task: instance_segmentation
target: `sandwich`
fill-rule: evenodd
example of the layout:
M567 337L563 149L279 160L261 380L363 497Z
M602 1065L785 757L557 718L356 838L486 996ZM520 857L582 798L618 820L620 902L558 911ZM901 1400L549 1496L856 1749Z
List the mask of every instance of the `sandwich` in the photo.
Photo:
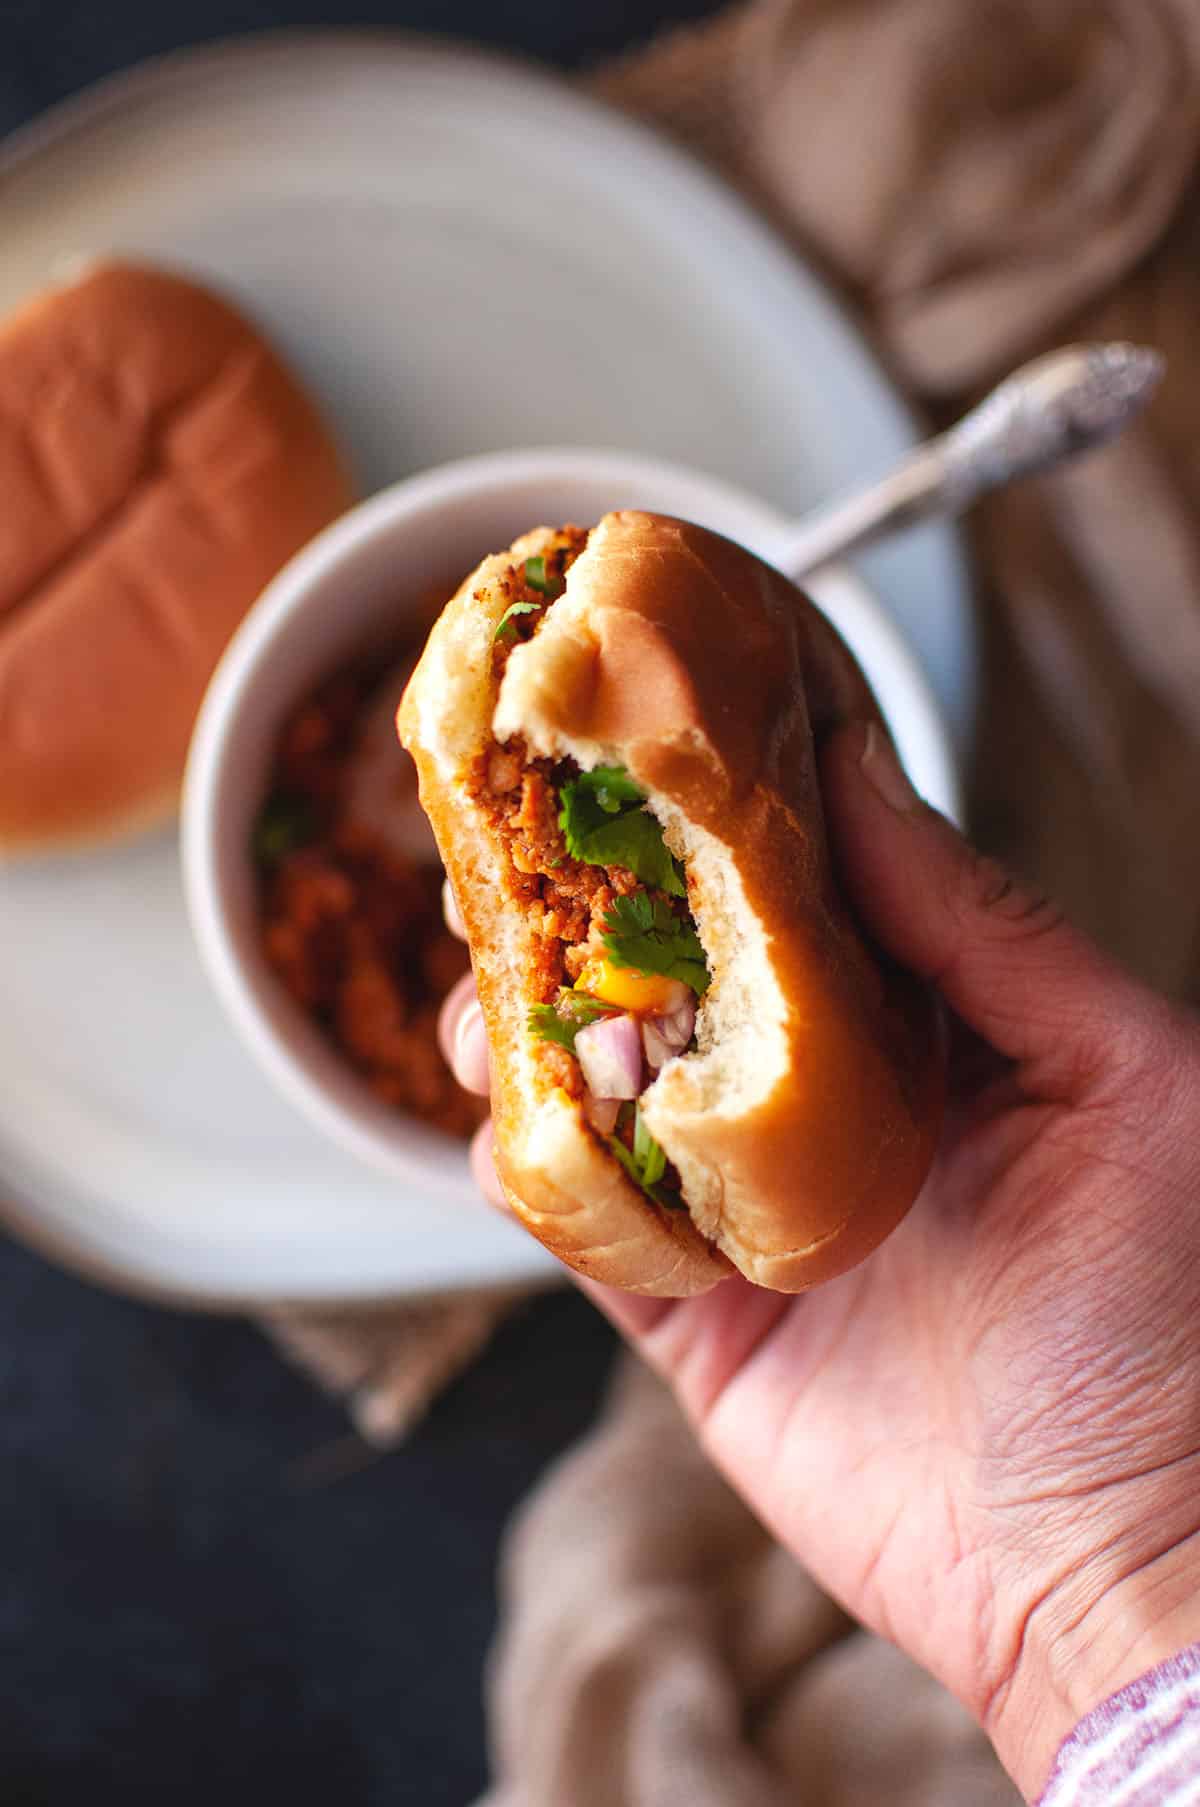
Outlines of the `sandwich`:
M818 786L817 745L834 725L880 714L854 658L819 609L779 573L734 543L685 521L622 510L589 529L536 529L478 566L440 615L403 698L397 720L464 924L492 1055L497 1170L512 1211L544 1244L582 1274L638 1293L687 1297L738 1271L756 1284L790 1294L835 1277L868 1255L900 1221L918 1193L935 1151L943 1104L943 1063L936 1005L927 987L884 962L863 937L836 885Z

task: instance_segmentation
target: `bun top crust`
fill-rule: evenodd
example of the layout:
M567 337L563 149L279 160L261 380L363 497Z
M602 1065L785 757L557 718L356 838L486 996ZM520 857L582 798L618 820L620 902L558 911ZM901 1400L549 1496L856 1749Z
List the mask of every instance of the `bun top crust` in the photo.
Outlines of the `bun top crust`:
M818 609L779 573L731 542L690 523L624 510L600 521L538 634L509 658L494 718L498 739L520 732L538 754L625 765L643 788L673 850L687 861L690 899L714 977L698 1022L699 1052L670 1064L642 1098L646 1122L679 1170L693 1221L741 1271L761 1284L792 1292L846 1270L884 1238L915 1198L932 1158L940 1123L944 1080L935 1005L925 986L881 966L862 938L835 884L823 820L815 748L828 729L852 719L881 721L877 705L851 654Z
M180 277L136 265L95 266L77 282L33 300L0 327L0 684L0 852L108 838L148 824L172 809L197 705L219 655L246 608L289 556L354 500L337 448L310 400L252 326L222 300Z

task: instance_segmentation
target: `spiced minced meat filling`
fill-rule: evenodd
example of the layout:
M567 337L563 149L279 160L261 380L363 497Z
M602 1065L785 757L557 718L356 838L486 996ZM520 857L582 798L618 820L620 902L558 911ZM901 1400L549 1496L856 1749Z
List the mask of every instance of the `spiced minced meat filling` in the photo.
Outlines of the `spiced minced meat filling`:
M470 782L474 797L496 829L509 855L511 894L524 907L537 932L532 940L526 992L530 1005L553 1002L562 986L572 987L588 960L604 957L602 933L616 898L644 894L690 922L686 902L645 884L625 867L594 865L571 857L559 821L559 790L581 771L573 759L530 758L524 741L516 735L503 744L493 739L476 761ZM566 573L588 543L585 529L564 528L540 560L514 564L500 580L509 613L494 644L493 671L498 685L514 647L533 638L563 590ZM578 1062L565 1047L543 1041L536 1051L547 1079L580 1100L587 1090ZM613 1135L632 1150L634 1137L633 1109L622 1109ZM682 1181L669 1161L657 1189L678 1196ZM538 582L531 584L527 575L532 562Z
M467 1138L484 1117L485 1105L461 1091L437 1046L436 1025L441 1000L468 967L467 951L445 926L441 909L442 871L431 842L428 851L399 847L352 807L354 771L362 755L363 721L376 707L400 648L388 648L334 672L298 703L283 725L272 764L270 789L255 833L262 943L266 959L293 1000L387 1106L414 1114L448 1135ZM417 814L415 773L393 733L379 735L387 757L379 809L389 821L412 796L410 813Z

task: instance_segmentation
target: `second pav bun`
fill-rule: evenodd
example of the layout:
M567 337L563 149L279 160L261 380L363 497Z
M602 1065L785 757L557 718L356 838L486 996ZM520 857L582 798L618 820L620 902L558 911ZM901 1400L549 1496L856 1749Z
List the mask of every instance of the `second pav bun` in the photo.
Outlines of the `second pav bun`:
M132 263L89 267L78 280L37 297L0 325L0 798L0 858L120 838L164 820L174 810L196 709L218 658L249 605L289 557L355 500L351 480L329 430L312 401L253 325L219 296L177 275Z
M853 720L882 724L877 704L854 658L821 611L778 572L721 536L668 517L626 510L603 518L567 571L564 592L496 674L494 639L526 559L552 559L556 532L541 529L480 565L440 617L404 699L399 718L468 935L492 1055L497 1167L514 1212L540 1240L580 1272L631 1291L675 1297L703 1291L734 1271L776 1291L797 1292L847 1271L881 1242L913 1204L934 1155L943 1107L943 1060L935 1000L924 985L879 959L860 932L835 881L817 778L817 742L834 727ZM496 748L521 748L522 758L626 769L687 875L687 900L712 976L696 1012L694 1047L666 1063L639 1098L640 1114L680 1178L686 1210L664 1209L625 1172L548 1066L529 1022L531 974L538 972L537 927L476 776Z

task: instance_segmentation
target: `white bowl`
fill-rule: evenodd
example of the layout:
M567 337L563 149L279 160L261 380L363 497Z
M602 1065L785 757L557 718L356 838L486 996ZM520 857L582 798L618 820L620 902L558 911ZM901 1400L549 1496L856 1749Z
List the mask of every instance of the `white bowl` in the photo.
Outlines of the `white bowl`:
M401 628L434 583L455 581L481 559L536 524L591 524L609 509L638 506L693 519L740 542L769 560L787 544L790 522L749 495L686 469L616 453L570 450L499 454L458 461L392 486L347 514L298 554L268 587L233 639L211 683L197 723L185 783L182 835L184 874L190 918L201 958L237 1032L278 1088L318 1126L358 1156L404 1179L444 1185L463 1172L463 1154L445 1138L377 1101L279 984L262 955L251 843L254 822L265 793L277 732L297 699L380 630ZM894 625L856 575L831 567L805 583L857 655L884 711L909 774L922 794L952 817L959 814L959 786L950 741L926 680Z

